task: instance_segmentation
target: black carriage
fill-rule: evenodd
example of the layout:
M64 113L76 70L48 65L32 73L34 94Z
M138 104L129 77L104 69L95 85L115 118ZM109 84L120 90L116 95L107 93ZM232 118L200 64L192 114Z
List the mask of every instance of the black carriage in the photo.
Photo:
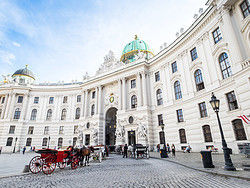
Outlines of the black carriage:
M133 157L136 159L140 158L144 158L149 159L149 151L147 146L143 146L142 144L136 144L135 146L134 144L133 151Z

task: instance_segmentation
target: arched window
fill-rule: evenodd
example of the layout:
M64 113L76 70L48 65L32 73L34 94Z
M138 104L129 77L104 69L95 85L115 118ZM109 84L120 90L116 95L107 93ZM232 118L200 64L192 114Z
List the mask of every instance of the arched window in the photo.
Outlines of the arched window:
M162 94L162 90L160 89L159 88L156 92L157 104L158 106L163 104Z
M20 114L21 112L19 108L18 108L15 110L14 119L20 119Z
M66 111L67 113L66 109L63 109L62 112L61 116L61 120L65 120L66 118Z
M50 121L52 118L52 110L50 108L47 112L46 120Z
M196 70L194 74L196 87L197 89L197 91L199 91L205 88L204 85L204 84L201 71L199 68L198 70Z
M236 119L232 121L234 132L236 140L247 140L246 135L242 121L243 120L237 119Z
M47 138L43 138L42 146L47 146L48 140Z
M61 138L58 138L58 147L62 147L63 142L63 138L59 137Z
M176 99L177 100L182 98L181 87L180 86L180 82L178 81L177 80L174 84L175 100Z
M36 108L35 110L34 108L31 113L31 117L30 120L36 120L37 112Z
M228 59L228 55L226 53L222 53L219 57L219 61L222 74L223 79L230 77L232 74L230 63Z
M26 146L31 146L32 140L32 138L27 138L26 142Z
M179 129L179 131L180 143L187 143L185 131L185 129Z
M79 119L80 117L80 108L78 108L80 107L76 108L75 119Z
M81 95L78 95L77 98L77 102L81 102Z
M75 146L77 141L77 137L74 137L73 140L73 146Z
M95 113L95 107L94 103L91 107L91 115L92 117Z
M14 137L8 137L7 141L6 146L12 146L13 138Z
M137 106L137 99L136 95L133 95L131 98L131 108L136 108Z
M202 126L202 128L204 137L204 141L207 142L213 142L211 133L210 126L209 125L206 125Z

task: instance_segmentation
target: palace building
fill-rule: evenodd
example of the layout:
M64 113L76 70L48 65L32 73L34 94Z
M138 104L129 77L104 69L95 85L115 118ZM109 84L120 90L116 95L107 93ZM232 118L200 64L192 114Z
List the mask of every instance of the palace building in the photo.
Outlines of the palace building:
M117 59L111 51L104 59L104 61L94 76L85 75L82 82L49 84L35 83L36 78L28 66L15 72L11 77L7 77L0 83L0 144L3 152L12 152L15 146L17 151L23 146L40 148L50 146L51 148L72 145L89 145L106 144L111 146L138 143L149 146L152 151L158 144L163 142L164 136L161 131L164 124L165 142L171 144L175 144L177 150L181 150L189 144L195 152L214 146L222 152L221 138L216 115L209 103L212 91L220 101L220 117L226 141L234 153L238 153L238 145L250 141L250 122L248 121L250 113L250 64L249 60L250 48L250 9L248 0L208 0L208 8L197 17L192 25L184 31L182 30L173 43L164 47L158 54L153 54L147 42L142 40L141 36L136 37L125 46L121 56Z

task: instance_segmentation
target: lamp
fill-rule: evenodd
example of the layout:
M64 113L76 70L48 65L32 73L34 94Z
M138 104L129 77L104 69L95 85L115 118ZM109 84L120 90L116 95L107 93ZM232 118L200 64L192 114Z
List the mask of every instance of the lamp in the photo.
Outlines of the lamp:
M231 160L230 154L232 154L232 150L231 149L227 147L227 144L225 140L224 135L221 124L218 112L219 112L220 99L219 101L215 96L213 92L212 91L212 96L210 102L211 105L216 114L218 122L220 132L222 141L222 147L224 155L225 165L224 169L230 171L234 171L236 170Z
M162 130L163 132L164 130L164 126L166 125L162 124L160 125Z

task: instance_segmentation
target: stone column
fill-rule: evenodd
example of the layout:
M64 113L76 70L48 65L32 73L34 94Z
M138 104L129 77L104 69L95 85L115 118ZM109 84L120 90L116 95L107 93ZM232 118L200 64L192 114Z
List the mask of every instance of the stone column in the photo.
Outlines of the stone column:
M23 104L22 111L20 116L20 120L25 120L25 116L27 111L27 107L29 99L29 95L27 94L24 95Z
M161 71L162 79L163 87L162 88L163 92L161 93L163 93L162 98L163 96L163 105L166 106L167 100L169 96L168 95L167 90L167 86L166 81L167 83L166 78L166 70L165 69L167 68L164 68L168 65L165 65L161 67Z
M7 103L8 105L9 94L7 94L6 96L5 94L5 99L3 107L2 112L0 119L4 119L5 111L6 113Z
M141 78L140 73L137 73L137 84L138 88L137 86L138 90L138 95L137 99L138 103L138 107L141 107L142 105L142 92L141 88L142 90L141 85Z
M126 110L126 102L127 104L126 99L126 78L123 78L122 80L123 94L123 110Z
M84 113L84 117L87 118L88 116L88 95L89 91L87 89L85 92L85 97L84 104L85 102Z
M122 110L122 80L120 79L118 79L118 88L119 92L118 90L119 95L118 108L118 110Z
M146 73L144 73L146 72L142 73L142 84L143 88L142 86L143 100L143 106L147 106L148 104L147 98L147 94L146 79Z
M98 113L101 114L102 114L102 86L99 86L99 90L98 101Z
M7 113L7 119L9 119L13 116L13 112L15 111L14 107L16 100L16 94L12 94L14 95L12 96L9 109Z
M81 97L82 106L81 110L81 114L80 119L83 119L84 117L84 112L85 108L84 110L85 106L84 107L85 103L85 91L84 91L82 96Z
M151 105L154 106L156 105L156 93L154 87L154 73L152 72L149 73L150 77L148 78L150 78L150 82L151 88L150 86L151 92L150 90L151 98Z
M8 94L8 101L7 99L6 104L7 102L5 111L4 115L4 119L6 119L8 117L8 113L10 106L11 101L13 97L13 96L12 92L11 94Z
M171 84L170 76L170 72L169 68L170 64L169 63L166 67L165 65L164 73L165 71L166 86L167 90L166 88L167 92L167 103L172 103L173 101L173 86Z
M99 96L98 98L99 94L98 87L96 87L95 90L96 94L95 99L95 115L99 114L98 113L98 107L99 103L98 105L99 101L98 100Z

